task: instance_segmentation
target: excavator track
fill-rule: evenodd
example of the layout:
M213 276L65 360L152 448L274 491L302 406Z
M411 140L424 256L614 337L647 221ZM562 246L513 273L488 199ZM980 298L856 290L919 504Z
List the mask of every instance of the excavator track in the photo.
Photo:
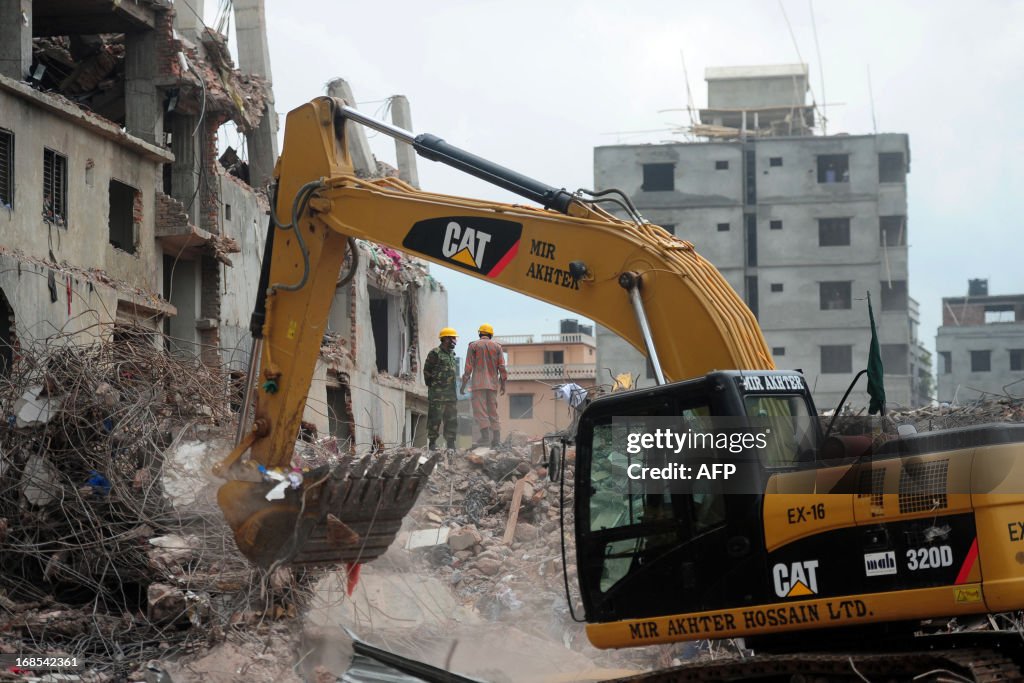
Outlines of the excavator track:
M266 495L278 482L228 481L218 492L218 498L232 528L240 551L249 559L265 569L286 565L298 568L369 562L384 553L391 544L437 462L437 456L408 451L379 455L368 454L359 458L347 456L332 466L321 466L305 474L301 488L286 490L282 500L267 501Z
M868 681L872 683L912 681L921 682L946 681L988 683L1007 681L1024 681L1024 673L1010 653L987 647L971 647L964 649L929 650L924 645L920 650L900 652L876 652L769 654L689 663L680 666L614 680L618 682L677 683L696 681L778 681L813 683ZM1010 634L1019 644L1024 644L1019 634Z

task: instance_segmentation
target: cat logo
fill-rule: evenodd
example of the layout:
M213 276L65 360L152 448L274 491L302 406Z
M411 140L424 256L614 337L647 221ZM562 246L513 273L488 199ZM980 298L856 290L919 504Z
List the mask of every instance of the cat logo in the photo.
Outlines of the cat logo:
M471 227L464 227L454 220L447 223L444 241L442 245L442 252L444 256L458 262L476 269L483 263L487 245L492 239L491 235L482 231L478 231Z
M472 216L446 216L423 220L414 224L404 239L402 246L410 251L436 260L444 265L452 266L491 278L496 278L514 258L518 250L523 224L512 221Z
M774 589L778 597L801 597L815 595L819 592L816 575L816 570L819 564L817 560L776 564L773 568Z

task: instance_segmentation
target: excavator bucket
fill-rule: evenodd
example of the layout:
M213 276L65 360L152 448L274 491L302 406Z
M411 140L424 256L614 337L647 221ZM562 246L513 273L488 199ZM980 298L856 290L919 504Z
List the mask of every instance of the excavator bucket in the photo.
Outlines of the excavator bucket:
M331 566L349 562L365 563L383 554L392 542L436 463L437 455L395 454L346 457L333 467L323 466L304 474L302 485L298 489L286 488L283 499L267 500L267 494L278 482L227 481L218 491L218 503L233 531L238 548L247 559L265 569L287 566Z

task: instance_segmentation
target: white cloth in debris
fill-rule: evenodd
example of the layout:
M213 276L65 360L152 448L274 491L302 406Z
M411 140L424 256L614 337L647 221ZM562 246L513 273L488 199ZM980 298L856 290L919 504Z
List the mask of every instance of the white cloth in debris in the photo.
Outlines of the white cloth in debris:
M561 399L567 401L573 408L577 408L583 403L587 396L587 390L574 383L566 383L553 388L556 399Z

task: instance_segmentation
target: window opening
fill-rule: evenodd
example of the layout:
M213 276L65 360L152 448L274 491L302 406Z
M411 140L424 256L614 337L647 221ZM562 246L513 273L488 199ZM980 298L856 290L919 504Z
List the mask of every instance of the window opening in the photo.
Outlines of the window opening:
M881 282L881 303L883 311L894 310L907 310L908 306L908 299L907 284L905 280L894 280L890 282L886 281Z
M14 134L10 131L0 129L0 208L13 208L14 202Z
M135 216L137 208L141 208L141 199L139 191L128 185L112 179L109 185L109 215L108 219L109 235L109 243L119 249L132 254L136 253L137 233Z
M821 372L824 374L848 373L852 372L852 345L827 345L821 347L820 351L821 359Z
M834 282L823 282L819 283L820 295L820 310L845 310L851 308L851 281L836 281Z
M509 394L509 419L532 419L533 401L534 395L529 393L519 393L515 394Z
M817 157L817 169L818 183L844 183L849 182L849 155L845 154L838 154L836 155L821 155Z
M893 153L879 153L878 158L879 178L879 182L883 183L892 182L904 182L906 169L905 170L904 156L902 152L897 152Z
M987 372L991 371L991 350L970 350L971 366L971 372Z
M850 218L823 218L818 220L819 228L819 246L846 246L850 245Z
M643 176L642 191L648 192L655 191L674 191L674 180L675 164L671 163L651 163L643 165Z
M45 222L63 227L67 227L67 157L49 149L44 149L43 190L43 218Z
M941 367L941 374L950 374L952 371L952 359L950 351L940 351L939 354L942 362Z

